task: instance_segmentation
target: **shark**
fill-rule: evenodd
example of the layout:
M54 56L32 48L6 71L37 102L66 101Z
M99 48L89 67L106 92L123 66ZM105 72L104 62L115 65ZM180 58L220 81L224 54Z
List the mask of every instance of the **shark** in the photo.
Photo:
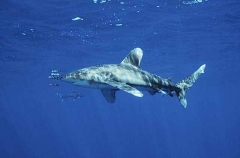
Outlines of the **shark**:
M88 88L100 89L106 101L110 103L114 103L116 99L116 92L120 90L124 91L137 97L143 97L142 91L148 91L151 96L157 93L160 93L164 95L168 95L172 97L176 95L181 105L185 108L187 107L186 92L192 87L195 82L204 71L206 64L204 64L198 69L189 76L179 82L174 84L170 78L165 79L157 75L151 73L147 71L141 69L140 64L143 56L143 52L141 48L135 48L118 64L108 64L93 66L85 68L57 77L52 76L51 78L56 79L73 84L73 85Z

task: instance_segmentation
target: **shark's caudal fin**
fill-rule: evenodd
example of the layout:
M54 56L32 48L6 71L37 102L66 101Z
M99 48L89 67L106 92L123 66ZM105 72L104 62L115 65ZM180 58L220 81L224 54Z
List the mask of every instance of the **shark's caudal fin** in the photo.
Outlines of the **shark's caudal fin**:
M177 96L179 100L179 101L183 106L185 109L187 106L187 101L185 96L188 89L189 89L202 73L204 73L204 70L206 66L205 64L203 65L196 71L190 76L181 81L176 84L176 88L177 87L181 90L177 91L176 92Z

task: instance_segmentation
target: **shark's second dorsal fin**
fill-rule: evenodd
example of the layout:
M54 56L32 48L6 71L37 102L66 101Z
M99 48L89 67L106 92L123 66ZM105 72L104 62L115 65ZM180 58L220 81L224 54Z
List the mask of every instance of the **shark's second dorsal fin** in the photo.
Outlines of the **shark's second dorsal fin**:
M143 52L141 48L136 48L132 50L124 59L121 63L121 64L125 64L132 65L138 68L140 68L140 65L143 54Z

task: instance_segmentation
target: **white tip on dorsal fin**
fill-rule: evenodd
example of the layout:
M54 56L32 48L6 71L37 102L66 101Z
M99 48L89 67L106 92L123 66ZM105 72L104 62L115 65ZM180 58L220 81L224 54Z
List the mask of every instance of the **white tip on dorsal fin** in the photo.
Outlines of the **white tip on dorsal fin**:
M132 50L124 59L121 63L122 64L129 64L134 66L138 68L140 67L140 63L143 55L143 52L141 48L136 48Z

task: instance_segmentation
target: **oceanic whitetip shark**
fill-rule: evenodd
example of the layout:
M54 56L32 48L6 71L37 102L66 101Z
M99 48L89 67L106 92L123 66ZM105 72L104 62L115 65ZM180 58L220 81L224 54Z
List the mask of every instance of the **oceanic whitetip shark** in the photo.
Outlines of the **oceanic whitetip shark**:
M176 84L172 83L171 79L165 79L158 76L145 71L140 68L140 63L143 55L143 51L139 48L135 48L126 56L120 64L111 64L94 66L78 70L62 76L57 77L52 75L50 78L57 79L67 82L71 83L74 85L89 88L93 88L100 89L102 93L106 100L110 103L114 103L116 91L122 90L133 95L137 97L143 97L143 93L140 91L148 91L152 96L156 93L169 94L172 98L176 94L177 98L185 109L187 106L187 101L185 96L187 91L204 71L206 64L203 65L196 71L191 75Z

